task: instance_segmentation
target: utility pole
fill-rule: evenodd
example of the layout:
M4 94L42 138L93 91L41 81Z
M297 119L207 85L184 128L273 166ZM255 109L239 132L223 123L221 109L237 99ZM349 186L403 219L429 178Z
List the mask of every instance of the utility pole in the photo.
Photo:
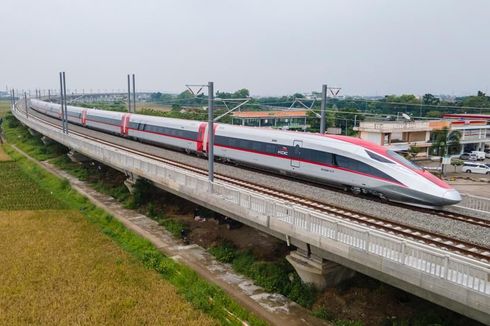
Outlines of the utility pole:
M214 181L214 134L213 117L214 95L214 82L208 82L208 178L211 183Z
M133 111L131 112L136 113L136 99L135 82L135 74L132 74L133 92Z
M320 133L323 134L325 133L325 113L327 98L327 92L328 88L326 84L323 84L322 87L322 96L321 107L320 126Z

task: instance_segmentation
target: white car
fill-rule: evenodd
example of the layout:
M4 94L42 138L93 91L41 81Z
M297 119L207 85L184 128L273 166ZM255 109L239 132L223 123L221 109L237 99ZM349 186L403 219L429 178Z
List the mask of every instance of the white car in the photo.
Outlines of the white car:
M485 160L485 152L481 151L472 151L470 155L474 154L476 156L477 160Z
M480 163L469 162L465 162L462 168L462 171L467 173L471 173L484 174L490 175L490 167L484 164Z

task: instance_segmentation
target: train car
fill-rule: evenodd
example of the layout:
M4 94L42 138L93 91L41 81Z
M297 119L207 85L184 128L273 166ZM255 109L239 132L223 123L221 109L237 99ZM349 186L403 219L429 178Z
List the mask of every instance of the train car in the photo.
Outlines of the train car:
M396 153L376 144L353 137L316 134L237 126L222 124L215 124L215 156L224 160L268 170L283 174L327 184L336 185L350 190L354 193L369 193L379 197L401 202L434 207L456 204L461 200L460 194L443 181L417 166ZM70 121L92 128L164 147L170 147L205 155L208 147L208 132L207 123L180 119L174 119L100 110L76 108L68 106L68 113ZM31 106L42 113L53 116L60 110L59 105L40 101L31 101Z
M59 119L61 119L61 106L58 104L56 104L39 100L31 99L30 101L30 105L32 109L34 109L39 112L52 117Z
M128 122L127 126L123 131L124 134L137 140L141 140L146 142L185 150L187 152L198 152L197 146L199 127L201 123L197 121L176 119L133 114L128 115Z
M92 109L87 109L86 114L85 122L84 126L94 129L114 134L122 135L124 131L124 125L125 120L127 124L127 120L122 118L127 116L127 114L120 112L109 111Z
M282 174L286 174L349 188L354 193L370 193L379 197L397 201L408 202L428 206L442 206L458 203L461 199L459 193L441 180L407 160L398 154L383 147L354 137L325 135L235 126L221 124L216 128L215 143L215 154L226 159L269 169L273 169Z

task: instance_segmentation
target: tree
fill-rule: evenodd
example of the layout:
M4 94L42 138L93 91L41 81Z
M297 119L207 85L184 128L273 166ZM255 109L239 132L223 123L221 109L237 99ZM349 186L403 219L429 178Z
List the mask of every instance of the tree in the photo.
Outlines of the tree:
M415 159L418 154L419 152L420 154L421 149L419 147L411 146L410 145L408 152L409 158L413 160L414 159Z
M442 112L441 111L437 111L431 110L433 111L429 111L426 113L426 117L435 118L440 118L442 116Z
M477 96L469 96L464 98L462 102L462 106L477 107L486 108L490 107L490 97L486 96L487 95L483 92L481 91L477 91Z
M233 93L233 98L246 98L250 96L250 93L248 89L244 88L243 88L239 90L238 90Z
M440 101L440 99L429 93L428 93L424 95L422 100L423 104L430 105L438 105Z
M433 132L433 139L431 148L436 152L438 156L445 157L448 153L459 151L461 147L460 141L461 137L461 133L458 131L451 131L446 127L444 128Z
M456 170L457 166L461 166L464 165L464 161L460 159L453 159L452 161L451 159L451 164L454 168L454 172L456 172Z
M162 93L160 92L156 92L158 93L152 93L150 97L152 101L157 101L161 99L162 95Z

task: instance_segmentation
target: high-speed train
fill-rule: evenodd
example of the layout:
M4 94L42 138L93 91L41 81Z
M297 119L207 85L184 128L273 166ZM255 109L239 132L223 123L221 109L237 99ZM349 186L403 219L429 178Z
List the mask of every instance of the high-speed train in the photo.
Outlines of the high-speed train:
M382 198L411 204L435 207L455 204L462 200L460 194L445 182L407 160L398 154L381 146L354 137L297 132L219 124L215 124L215 156L223 160L270 170L281 174L342 187L356 193L369 193ZM206 122L168 118L68 106L67 111L69 122L116 135L154 144L159 146L176 148L200 155L206 155L208 144L208 130ZM61 105L33 99L29 101L31 109L57 119L61 119Z

